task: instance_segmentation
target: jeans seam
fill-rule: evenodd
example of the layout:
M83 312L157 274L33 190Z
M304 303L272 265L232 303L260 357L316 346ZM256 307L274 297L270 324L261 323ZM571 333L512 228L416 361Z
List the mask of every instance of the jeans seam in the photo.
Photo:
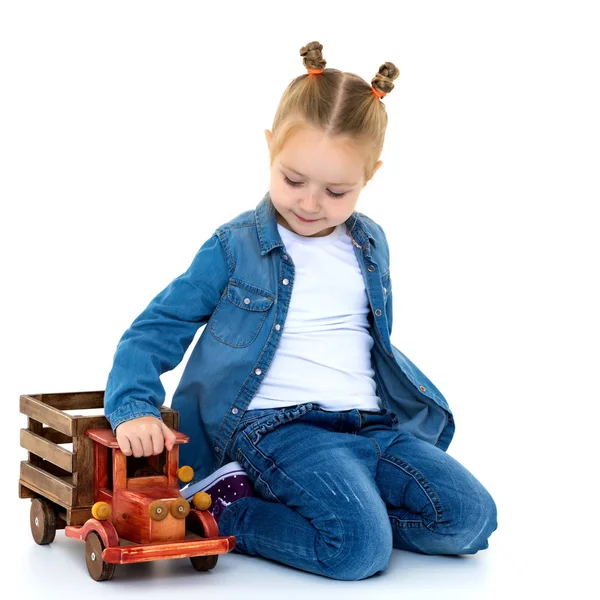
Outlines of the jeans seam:
M374 444L377 453L378 459L378 461L382 459L382 454L381 449L378 442L373 438L366 438Z
M402 529L415 529L419 528L421 529L425 527L422 521L411 519L401 519L393 515L389 515L389 519L393 524Z
M399 468L413 478L425 494L432 506L436 517L434 526L426 526L433 532L443 521L444 511L441 502L433 489L422 474L404 461L393 455L387 454L380 459Z

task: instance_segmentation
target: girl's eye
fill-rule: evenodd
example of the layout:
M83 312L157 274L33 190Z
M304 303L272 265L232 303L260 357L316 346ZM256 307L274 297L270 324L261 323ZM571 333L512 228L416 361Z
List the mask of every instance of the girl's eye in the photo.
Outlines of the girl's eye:
M287 184L294 187L302 186L302 182L296 182L291 180L286 176L284 174L284 179ZM329 190L326 190L328 195L329 195L334 198L340 198L346 195L346 193L335 193Z

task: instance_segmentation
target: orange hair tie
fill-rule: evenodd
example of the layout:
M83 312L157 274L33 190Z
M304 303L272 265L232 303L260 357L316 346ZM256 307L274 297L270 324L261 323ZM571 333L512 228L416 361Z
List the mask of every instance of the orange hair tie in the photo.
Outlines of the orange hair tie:
M307 68L308 73L311 74L318 74L323 73L324 69L323 68L319 69L313 68Z
M388 94L380 91L371 86L371 89L374 94L378 97L381 98Z

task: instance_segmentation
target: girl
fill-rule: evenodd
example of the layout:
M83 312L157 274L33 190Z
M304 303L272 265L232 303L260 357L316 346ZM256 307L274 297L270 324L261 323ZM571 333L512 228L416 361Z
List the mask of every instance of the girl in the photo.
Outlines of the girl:
M190 443L180 447L182 462L195 468L195 479L183 493L188 498L199 489L209 492L221 534L237 537L236 551L266 558L334 579L359 580L386 569L393 547L426 554L473 554L488 547L488 537L497 528L495 500L469 471L445 452L455 431L449 404L430 380L390 340L393 313L388 244L382 227L354 209L362 189L378 170L388 116L381 98L391 91L399 72L391 62L384 63L370 85L357 75L325 67L321 44L313 41L299 51L309 72L294 79L284 93L267 138L271 163L271 187L257 207L220 226L198 251L188 269L162 290L133 322L118 344L105 392L105 411L124 453L147 457L173 445L174 436L159 418L165 394L159 375L179 365L198 328L206 323L175 392L171 406L180 412L181 430L190 436Z

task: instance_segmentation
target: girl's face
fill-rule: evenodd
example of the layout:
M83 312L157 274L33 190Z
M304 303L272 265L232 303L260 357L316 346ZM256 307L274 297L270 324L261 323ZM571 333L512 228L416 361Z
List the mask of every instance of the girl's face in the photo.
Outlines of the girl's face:
M282 226L300 235L312 237L328 236L336 226L346 221L353 212L364 183L364 159L348 145L327 137L322 130L307 128L298 131L288 140L273 162L271 169L270 196L278 215L277 220ZM266 137L269 144L271 137L271 132L266 130ZM378 161L373 172L377 170L382 163Z

